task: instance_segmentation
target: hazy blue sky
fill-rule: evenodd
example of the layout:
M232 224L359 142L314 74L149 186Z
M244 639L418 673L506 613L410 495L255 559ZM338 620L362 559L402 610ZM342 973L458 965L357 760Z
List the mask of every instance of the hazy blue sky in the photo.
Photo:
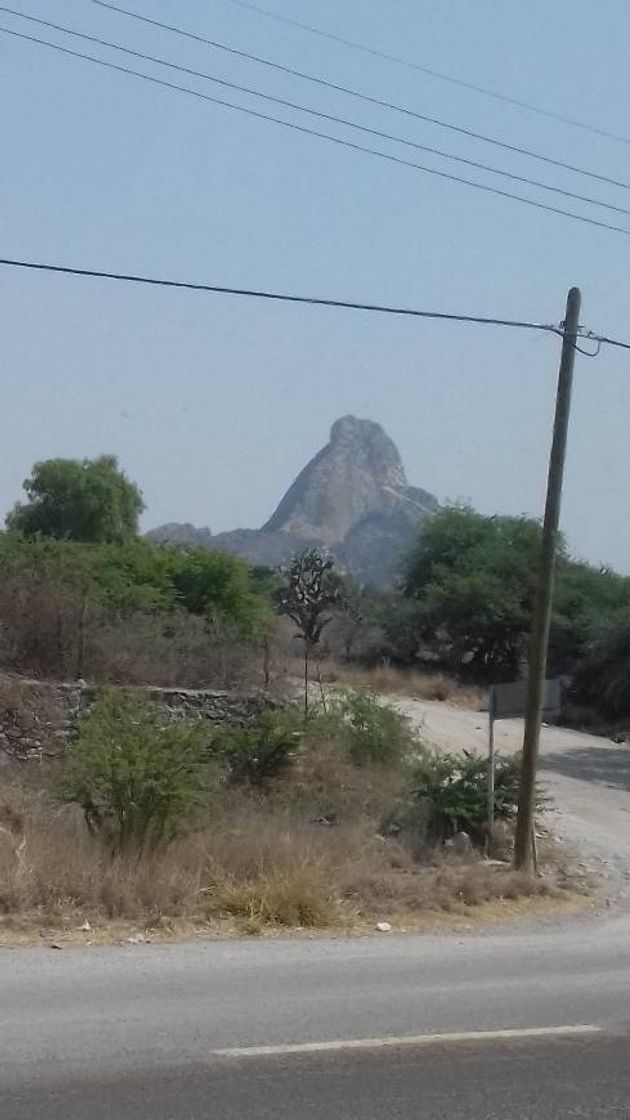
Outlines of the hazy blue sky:
M445 498L468 498L483 511L539 513L542 503L559 345L554 337L418 322L28 274L0 268L3 385L0 512L10 508L34 459L114 452L145 491L147 527L168 520L192 521L219 530L262 523L302 464L325 440L332 420L348 411L380 421L399 444L410 480ZM584 324L630 339L628 276L630 240L317 141L0 35L1 99L0 256L490 315L559 321L570 284L584 287ZM280 11L630 136L628 81L630 10L626 0L528 0L431 0L259 0ZM630 181L630 149L356 53L236 8L226 0L127 0L127 6L425 111ZM596 361L578 360L563 523L576 553L630 571L629 492L630 353L605 349ZM275 93L630 207L630 195L302 84L111 15L86 0L14 0L14 7ZM0 25L29 31L20 20L0 13Z

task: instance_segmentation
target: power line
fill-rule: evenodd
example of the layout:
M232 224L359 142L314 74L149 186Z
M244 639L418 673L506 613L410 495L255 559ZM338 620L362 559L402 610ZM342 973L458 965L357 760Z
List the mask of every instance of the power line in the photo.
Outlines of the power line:
M54 50L65 55L84 60L104 68L131 76L172 91L176 91L206 102L218 105L260 120L277 124L300 134L317 138L336 145L372 156L496 196L509 199L530 207L565 217L577 222L629 236L630 229L622 227L525 197L503 189L440 170L370 147L292 122L174 83L42 39L0 26L1 33Z
M330 32L311 24L306 23L270 10L248 0L228 0L234 5L247 10L255 12L267 18L296 28L329 41L337 43L356 51L370 55L376 58L474 92L497 101L506 103L541 116L560 122L620 143L630 144L629 137L589 124L580 120L490 89L414 62L404 58ZM111 6L100 0L92 0L102 6Z
M558 325L506 319L439 312L353 301L346 301L327 298L311 297L260 290L230 287L120 273L4 258L0 258L0 265L24 269L83 277L107 279L146 285L262 299L266 300L392 315L512 328L528 329L552 333L563 333Z
M91 0L97 5L149 25L259 64L346 95L406 116L500 148L515 154L521 155L624 189L630 189L630 183L614 179L588 169L582 168L518 145L507 142L411 109L383 99L377 98L354 89L278 63L261 56L240 50L220 42L134 12L103 0Z
M554 324L494 317L442 312L405 307L319 297L306 296L255 289L231 287L190 281L180 281L134 274L122 273L6 258L0 258L0 266L87 278L105 279L143 285L251 298L292 304L305 305L423 319L517 329L524 329L564 336L564 324ZM601 335L579 326L578 336L599 343L630 350L630 344Z
M222 87L241 92L290 109L373 136L393 142L480 170L582 202L629 216L629 209L525 176L489 165L437 148L423 144L328 113L249 87L238 84L192 68L91 35L0 5L0 10L28 21L122 53L126 55L217 84Z
M619 348L630 350L630 343L623 342L604 335L599 335L589 330L584 331L580 331L580 337L584 338L597 343L599 348L602 345L608 345ZM591 356L595 356L599 351L596 351L596 354Z

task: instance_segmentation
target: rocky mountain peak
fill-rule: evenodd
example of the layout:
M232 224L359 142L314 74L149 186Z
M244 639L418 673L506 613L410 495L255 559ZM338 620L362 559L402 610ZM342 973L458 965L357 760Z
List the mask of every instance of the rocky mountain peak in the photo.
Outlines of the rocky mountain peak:
M232 551L256 563L275 565L286 562L305 547L325 547L332 553L339 565L362 581L380 584L390 583L401 567L402 558L425 518L438 508L437 500L428 492L408 485L400 455L395 444L379 423L349 415L337 420L332 426L329 441L302 470L287 491L272 515L260 530L237 530L212 536L209 530L194 530L188 526L167 525L152 532L154 539L179 543L186 539L210 548Z
M333 424L329 442L303 469L285 495L273 515L263 527L263 532L292 532L309 539L317 538L330 545L340 542L365 516L391 509L393 496L405 490L408 484L398 449L379 423L346 415Z

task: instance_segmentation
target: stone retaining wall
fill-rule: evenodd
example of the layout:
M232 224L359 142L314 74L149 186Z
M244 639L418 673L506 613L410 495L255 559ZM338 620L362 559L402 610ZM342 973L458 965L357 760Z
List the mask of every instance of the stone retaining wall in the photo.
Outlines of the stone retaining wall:
M100 687L77 683L42 682L11 677L0 679L0 762L7 759L26 760L30 758L55 757L62 755L67 743L76 736L80 718L89 710L104 690ZM200 719L237 726L246 726L255 723L263 711L278 705L263 694L249 695L209 690L195 690L149 687L121 688L125 693L154 701L162 707L168 719Z

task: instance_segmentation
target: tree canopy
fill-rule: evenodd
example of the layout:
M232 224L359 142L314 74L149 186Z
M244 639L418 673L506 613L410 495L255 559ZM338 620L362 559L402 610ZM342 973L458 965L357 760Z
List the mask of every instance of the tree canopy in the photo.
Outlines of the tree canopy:
M29 502L16 504L6 520L7 528L27 535L94 543L119 543L137 534L139 517L144 507L141 491L119 468L116 456L104 455L92 460L50 459L36 463L29 478L22 484Z
M491 679L513 678L526 651L532 616L541 539L540 524L524 517L484 516L469 508L455 506L442 509L428 520L408 560L403 593L417 604L420 636L431 645L439 647L455 669L467 661L478 674ZM571 560L562 537L558 543L556 579L550 649L551 666L556 672L570 669L598 628L630 611L630 579Z
M522 518L481 516L469 508L444 508L428 520L408 562L405 580L405 595L416 600L421 608L421 621L425 635L441 636L445 644L450 645L454 662L459 664L466 656L479 668L489 672L514 673L524 652L524 643L530 623L536 576L536 562L540 541L540 531L537 523Z
M162 546L140 538L133 538L121 544L94 544L38 538L32 539L16 533L0 533L0 576L5 580L31 580L58 590L62 587L78 591L94 604L123 617L137 611L166 612L179 611L217 621L228 621L243 635L253 635L263 627L270 610L270 596L255 583L246 564L236 556L202 549Z
M630 715L630 618L626 617L624 621L618 622L592 642L578 668L574 683L574 697L578 702L591 706L607 719L627 720Z

